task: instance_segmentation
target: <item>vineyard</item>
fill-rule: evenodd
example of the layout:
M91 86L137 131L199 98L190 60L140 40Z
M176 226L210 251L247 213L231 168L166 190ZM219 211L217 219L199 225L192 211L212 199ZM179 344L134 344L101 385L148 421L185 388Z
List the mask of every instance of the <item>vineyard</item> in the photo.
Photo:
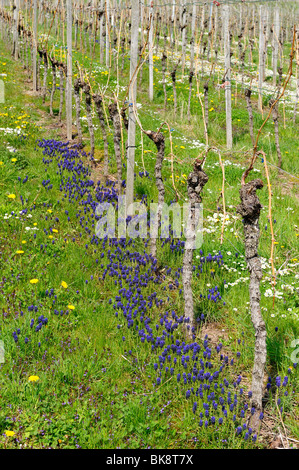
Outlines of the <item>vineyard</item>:
M299 226L298 214L299 148L299 2L288 0L159 1L127 0L0 0L0 449L299 449L298 409L299 309Z

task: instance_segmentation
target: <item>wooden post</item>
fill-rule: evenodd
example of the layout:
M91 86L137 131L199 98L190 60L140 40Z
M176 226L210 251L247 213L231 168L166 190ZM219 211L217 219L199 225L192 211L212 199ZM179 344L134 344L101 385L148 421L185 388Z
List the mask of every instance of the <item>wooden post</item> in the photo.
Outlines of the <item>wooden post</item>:
M184 74L185 65L186 49L186 31L187 27L186 18L186 6L185 1L183 1L182 8L181 18L182 38L182 78L183 80Z
M103 34L104 30L105 12L104 14L105 6L105 0L101 0L100 7L101 16L100 19L100 61L101 65L103 63L104 55L104 38Z
M230 47L230 36L229 19L230 9L229 5L223 5L223 25L224 45L225 67L225 92L226 114L226 145L228 149L232 149L232 124L231 101L231 70Z
M33 9L33 38L32 53L32 57L33 77L33 91L36 92L37 90L37 0L34 0Z
M173 43L175 39L175 33L174 29L175 25L175 14L176 4L176 0L173 0L172 6L171 21L172 26L171 35L171 42Z
M110 15L109 6L109 0L107 0L106 3L106 67L109 67L110 65L110 40L109 36L110 32L109 27L109 13Z
M137 84L137 80L134 80L136 72L138 56L138 44L139 22L139 0L131 0L131 40L130 63L130 77L131 83L129 91L129 115L128 136L127 159L127 168L126 191L126 200L127 216L132 214L132 206L134 198L134 182L135 160L135 144L136 124L133 106L136 106Z
M195 35L196 15L196 3L194 3L192 7L192 11L191 30L191 42L190 61L190 70L192 70L193 72L194 66L194 61L195 39Z
M259 102L259 110L261 113L263 109L262 102L262 88L264 79L265 67L265 13L264 6L260 5L260 18L259 41L259 78L258 82Z
M153 49L153 25L154 17L153 0L151 3L149 17L150 25L148 45L149 49L149 100L153 102Z
M18 61L19 53L18 34L18 22L19 16L20 0L15 0L14 3L14 22L13 41L13 47L14 59Z
M273 85L276 86L277 78L278 53L279 41L280 20L279 15L279 8L275 6L274 14L273 35L273 40L272 47L273 49L272 56L273 80Z
M296 56L296 91L295 104L293 114L293 124L297 123L296 122L296 119L297 109L299 101L299 25L296 30L297 43Z
M67 136L67 140L72 140L72 0L67 0L66 5L67 32L67 71L66 94L66 114Z
M207 56L207 60L209 60L209 57L211 45L211 36L212 22L213 8L213 4L211 1L210 8L209 19L208 36L208 45Z

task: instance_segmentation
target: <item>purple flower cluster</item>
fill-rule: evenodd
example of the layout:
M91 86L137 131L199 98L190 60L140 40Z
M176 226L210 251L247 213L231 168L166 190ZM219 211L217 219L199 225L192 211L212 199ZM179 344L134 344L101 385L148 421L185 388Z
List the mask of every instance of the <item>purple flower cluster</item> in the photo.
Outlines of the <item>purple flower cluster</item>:
M135 250L135 240L110 238L98 239L94 233L94 229L97 218L95 211L98 202L111 202L117 207L117 192L113 181L104 186L100 182L95 186L88 171L81 160L78 161L79 151L74 148L70 151L65 144L51 141L40 141L39 146L43 148L43 154L58 158L58 167L61 178L60 189L63 195L62 200L68 199L69 203L77 202L79 206L76 217L86 236L91 238L88 245L95 245L100 251L100 256L103 260L101 280L111 279L118 288L118 294L109 300L115 316L125 322L127 329L132 331L141 342L149 344L153 355L153 370L157 373L153 386L159 386L170 377L175 376L187 399L197 397L192 406L193 413L197 415L197 410L203 409L204 427L215 425L216 421L221 425L225 419L232 420L236 425L245 418L245 410L248 408L243 393L236 393L242 378L231 382L224 375L230 366L233 367L234 361L221 354L222 344L213 349L209 345L207 336L202 344L195 342L188 343L179 339L177 333L184 323L188 327L189 320L171 309L165 311L155 320L157 314L150 311L159 309L166 301L159 298L155 289L149 294L144 293L152 287L166 279L164 275L156 275L157 261L144 251L142 253ZM214 263L220 267L223 263L221 252L214 256L209 253L206 257L200 249L200 264L192 269L198 277L205 266ZM184 249L184 241L174 239L172 229L169 237L162 240L161 246L169 245L171 251L181 253ZM207 298L215 303L222 299L219 290L216 286L209 290ZM169 289L178 288L182 270L178 268L174 275L175 281L169 285ZM172 271L166 265L165 270L168 276ZM117 327L120 331L125 328L118 323ZM127 337L122 334L121 338L125 342ZM193 327L193 341L195 338L195 331ZM243 424L241 431L245 429ZM71 173L71 177L66 174Z
M168 290L179 289L182 271L180 267L173 273L170 267L164 266L164 274L159 272L156 259L154 259L132 239L110 238L99 239L95 234L95 226L97 222L96 208L99 203L106 202L112 203L117 210L118 196L114 181L109 181L103 186L100 181L96 184L90 178L90 171L83 162L84 152L74 145L71 149L67 144L51 140L42 140L37 144L43 151L43 162L47 168L53 160L57 161L57 173L61 178L60 184L61 200L74 205L74 212L66 207L64 216L70 221L79 224L81 232L77 236L84 238L85 249L97 253L95 263L102 270L98 280L115 284L118 293L107 301L110 309L118 320L119 339L126 345L129 337L146 344L151 352L153 377L153 388L159 387L168 381L177 387L182 396L186 398L195 417L199 416L199 425L204 427L222 425L227 419L235 428L237 435L255 442L256 436L244 421L255 412L254 408L250 408L246 400L251 398L251 394L246 395L240 385L242 377L235 372L234 359L222 353L222 343L212 347L207 336L203 341L196 341L196 329L192 327L193 336L190 342L181 340L182 325L190 329L189 320L172 308L169 297L158 298L157 287L165 280L165 276L172 275L172 281L168 286ZM209 253L206 257L200 249L199 264L193 266L194 275L198 277L205 270L213 276L214 267L222 267L223 259L221 252L213 256ZM169 248L172 254L179 255L184 251L184 242L176 238L170 225L169 237L161 239L161 246ZM207 296L201 296L202 300L218 303L222 299L219 286L209 289ZM39 331L49 320L40 314L34 331ZM53 305L57 299L53 288L45 291L47 298L53 298ZM52 186L49 178L43 181L43 186L50 190ZM56 309L52 312L58 317L63 315L65 311ZM38 312L38 306L30 305L27 311ZM90 276L85 284L94 282L96 276ZM281 379L276 377L276 386L281 387ZM14 340L18 342L18 332L13 332ZM285 377L282 385L286 386L289 379ZM197 322L205 320L203 312ZM140 172L139 177L150 175ZM30 325L32 329L35 322L33 318ZM143 243L146 249L149 238ZM269 378L267 388L272 386ZM46 249L47 245L41 245L41 249ZM53 232L50 227L45 233ZM147 203L145 195L141 200ZM263 420L263 412L258 417Z

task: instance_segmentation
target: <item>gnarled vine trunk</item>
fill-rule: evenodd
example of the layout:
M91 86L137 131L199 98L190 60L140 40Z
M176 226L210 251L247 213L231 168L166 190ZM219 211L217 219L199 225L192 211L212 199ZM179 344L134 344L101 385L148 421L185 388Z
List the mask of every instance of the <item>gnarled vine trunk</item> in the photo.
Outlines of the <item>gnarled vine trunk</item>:
M108 165L109 161L108 148L108 144L106 126L103 110L102 100L102 96L99 94L94 94L92 97L94 101L96 109L96 110L100 123L102 134L104 146L104 166L103 170L105 182L108 178Z
M261 262L258 253L258 248L260 232L259 227L259 221L260 211L262 207L255 190L263 188L263 182L259 178L241 186L240 195L241 203L237 208L237 212L243 217L243 221L245 242L245 255L250 276L249 292L250 302L251 317L255 332L255 349L254 362L252 374L252 398L251 402L252 406L256 410L251 419L251 425L256 430L259 426L259 415L262 409L263 383L266 360L266 330L265 323L261 315L260 300L261 296L260 291L260 282L262 278L262 271Z
M122 183L122 171L121 148L121 124L120 115L118 109L117 103L115 100L113 103L109 104L108 109L111 119L113 123L114 131L114 147L115 155L117 166L117 174L119 193L121 193Z
M192 328L194 321L194 308L193 295L191 283L192 279L192 267L193 253L195 246L197 222L196 221L197 209L198 211L197 205L201 203L202 199L201 196L201 192L203 188L208 181L208 177L201 167L201 163L196 159L193 170L188 176L187 185L189 201L189 211L188 215L186 239L183 262L183 272L182 276L184 300L185 304L184 313L185 320L190 323L187 327L188 335L192 338Z
M157 154L155 168L155 172L156 184L158 191L158 204L157 213L155 217L151 219L154 223L154 227L151 227L151 238L150 251L152 256L156 259L157 251L157 246L156 241L158 236L158 232L159 224L161 220L161 216L163 207L165 194L165 190L162 175L162 165L164 157L165 151L165 139L164 135L160 132L147 131L146 133L150 139L154 142L157 148Z
M92 120L91 109L91 101L90 86L88 83L84 82L83 81L82 88L85 95L86 110L86 114L88 126L90 137L90 155L92 159L94 155L95 146L94 139L94 132Z
M50 114L53 118L54 115L53 110L53 102L54 96L56 89L56 68L58 64L57 60L54 58L49 57L50 59L51 64L52 68L52 85L50 97Z

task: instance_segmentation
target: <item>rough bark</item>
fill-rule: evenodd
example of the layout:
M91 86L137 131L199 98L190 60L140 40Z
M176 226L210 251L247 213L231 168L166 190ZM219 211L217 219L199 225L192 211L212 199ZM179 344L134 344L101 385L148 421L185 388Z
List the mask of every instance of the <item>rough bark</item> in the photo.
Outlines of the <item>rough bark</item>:
M146 133L150 139L154 142L157 148L157 154L155 168L155 174L156 184L158 191L158 206L157 215L154 222L154 234L157 235L158 229L161 219L162 210L164 202L165 190L162 175L162 166L164 158L165 150L165 138L163 134L159 132L147 131ZM157 252L156 235L151 237L150 251L152 256L156 259Z
M249 291L251 315L252 322L255 330L255 349L254 362L252 374L252 396L251 405L256 410L251 419L251 425L256 430L259 426L259 415L262 409L263 383L266 360L266 330L265 323L261 315L260 300L261 296L260 291L260 282L262 278L262 271L261 262L258 254L259 234L260 236L259 222L260 211L262 207L255 190L263 188L263 182L259 178L241 186L240 195L241 203L237 208L237 212L243 217L243 221L245 242L245 254L250 277Z
M100 123L102 134L104 146L104 169L103 167L104 179L107 180L108 178L108 164L109 160L108 149L108 144L106 126L105 119L102 106L102 98L100 94L95 94L94 93L93 98L95 104L96 110Z
M192 279L192 265L194 246L196 236L195 232L196 218L196 205L202 202L201 193L202 189L208 181L208 177L202 169L200 163L197 159L194 164L193 171L189 174L187 182L188 195L190 204L187 227L191 229L191 232L186 234L186 239L183 262L183 272L182 279L183 285L184 303L185 301L184 316L186 321L190 324L187 326L188 336L192 337L192 327L194 323L194 310L193 295L191 283Z

